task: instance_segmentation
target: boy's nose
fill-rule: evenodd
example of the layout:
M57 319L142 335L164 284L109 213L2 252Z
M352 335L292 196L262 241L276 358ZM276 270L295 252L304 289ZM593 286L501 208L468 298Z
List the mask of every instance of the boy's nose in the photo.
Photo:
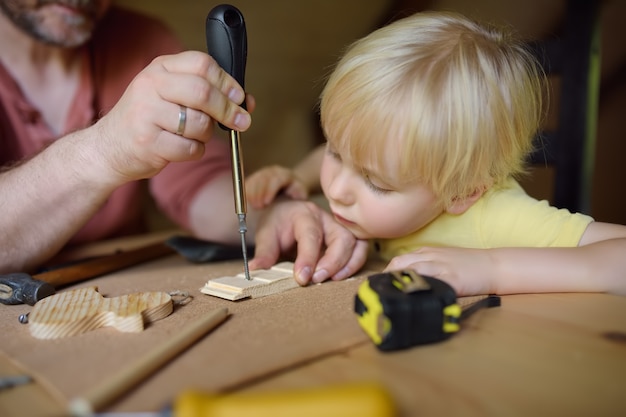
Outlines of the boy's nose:
M342 168L332 180L327 190L328 198L337 202L343 205L351 205L354 201L354 191L355 187L354 180L354 174L349 168Z

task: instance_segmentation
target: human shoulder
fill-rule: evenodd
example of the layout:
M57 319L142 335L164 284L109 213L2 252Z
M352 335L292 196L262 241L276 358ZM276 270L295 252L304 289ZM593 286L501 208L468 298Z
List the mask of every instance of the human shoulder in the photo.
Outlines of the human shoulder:
M480 210L481 234L491 247L508 246L529 246L536 247L559 246L576 246L589 223L593 221L592 217L579 213L575 213L552 206L547 200L539 200L527 194L517 181L510 179L505 183L490 190L479 201L475 209Z

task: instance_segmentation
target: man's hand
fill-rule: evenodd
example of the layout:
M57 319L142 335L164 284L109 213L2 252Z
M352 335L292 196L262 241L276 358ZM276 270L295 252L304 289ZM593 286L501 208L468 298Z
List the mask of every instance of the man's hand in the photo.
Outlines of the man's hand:
M332 216L313 203L301 201L280 201L269 207L259 220L255 237L255 257L250 262L250 269L267 269L276 263L281 255L295 248L297 252L294 268L296 279L300 285L306 285L310 282L319 283L327 279L340 280L351 276L363 266L366 260L368 246L366 241L356 239L354 235L335 221Z
M195 51L188 51L178 54L158 57L135 77L117 104L96 126L99 133L97 140L98 154L104 157L105 174L118 182L123 182L150 177L156 174L169 162L193 160L200 158L204 151L204 144L213 136L214 122L218 121L231 128L244 132L251 124L250 114L238 105L246 98L244 91L233 78L220 68L214 59L207 54ZM177 134L181 106L186 107L186 121L182 135ZM254 108L253 98L249 96L248 105L250 109Z

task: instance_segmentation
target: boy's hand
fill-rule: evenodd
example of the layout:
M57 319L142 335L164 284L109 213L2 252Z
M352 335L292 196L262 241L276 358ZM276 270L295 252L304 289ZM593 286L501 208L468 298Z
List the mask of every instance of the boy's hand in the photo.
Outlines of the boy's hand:
M411 269L420 274L440 279L451 285L459 296L480 295L496 293L492 275L495 268L492 264L489 250L479 249L440 247L423 247L413 252L395 257L386 267L385 271L405 269Z
M267 269L276 263L281 256L296 248L297 252L294 269L296 279L300 285L322 282L330 278L336 280L348 278L357 272L366 262L368 246L366 241L356 239L352 233L336 222L332 216L313 203L300 201L281 201L268 208L259 221L255 238L255 256L250 262L249 269Z
M309 192L304 182L299 179L293 170L277 165L265 167L255 172L246 179L246 197L249 204L256 209L262 209L270 205L281 192L292 199L299 200L304 200L308 198Z

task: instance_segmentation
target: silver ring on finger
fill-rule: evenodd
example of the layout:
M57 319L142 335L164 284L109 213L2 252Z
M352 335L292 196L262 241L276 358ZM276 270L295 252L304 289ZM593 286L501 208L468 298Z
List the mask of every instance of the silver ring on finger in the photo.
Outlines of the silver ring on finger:
M186 125L187 115L187 109L184 105L179 105L178 125L177 129L175 133L181 137L184 133Z

